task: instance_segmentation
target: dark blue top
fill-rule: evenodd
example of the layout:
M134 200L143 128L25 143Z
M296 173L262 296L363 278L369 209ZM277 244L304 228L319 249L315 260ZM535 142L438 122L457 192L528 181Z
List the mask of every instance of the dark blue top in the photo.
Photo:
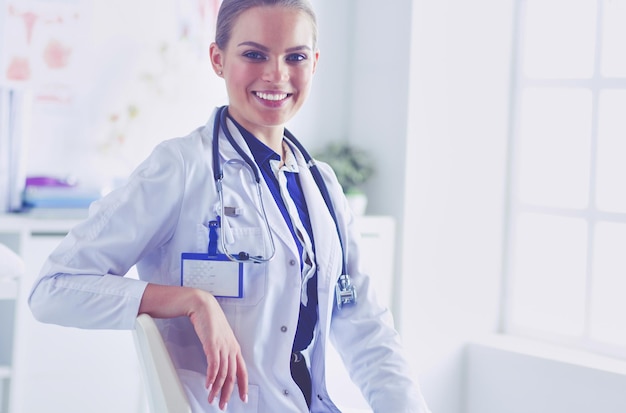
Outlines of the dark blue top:
M254 159L260 170L290 230L299 251L300 263L300 272L294 273L294 277L300 277L303 266L302 258L303 246L297 235L293 224L289 216L287 208L281 196L279 183L272 170L270 160L280 160L280 155L267 146L234 120L229 117L237 126L253 155ZM301 303L298 324L293 347L293 351L303 351L311 343L318 316L317 311L318 302L317 291L317 273L308 282L307 287L308 301L306 306ZM285 171L288 191L297 209L300 219L306 230L315 250L312 229L305 198L303 194L298 173Z

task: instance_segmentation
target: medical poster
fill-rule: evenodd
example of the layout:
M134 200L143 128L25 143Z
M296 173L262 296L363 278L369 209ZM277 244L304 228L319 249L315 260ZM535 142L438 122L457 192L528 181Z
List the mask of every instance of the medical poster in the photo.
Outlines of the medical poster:
M26 91L29 98L29 108L16 108L27 116L28 131L11 137L11 143L26 147L24 166L29 176L49 176L75 179L83 185L111 187L125 179L135 166L148 155L154 146L164 139L182 134L206 121L208 108L223 104L226 95L222 80L212 72L208 52L215 33L215 20L221 0L0 0L0 89Z
M1 52L2 69L0 79L0 84L12 88L27 88L34 92L34 99L63 103L71 101L74 86L81 73L80 68L79 43L84 37L81 32L81 13L78 4L63 2L43 2L9 1L4 3Z

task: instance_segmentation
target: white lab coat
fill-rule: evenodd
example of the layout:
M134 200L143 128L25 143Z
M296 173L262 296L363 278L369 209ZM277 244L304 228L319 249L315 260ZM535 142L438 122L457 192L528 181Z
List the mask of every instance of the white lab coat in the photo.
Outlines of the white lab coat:
M181 252L207 252L207 223L215 218L218 204L212 168L212 140L215 111L208 123L185 137L168 140L158 145L150 156L133 172L126 185L93 204L88 219L74 228L48 259L28 301L34 314L40 321L83 328L132 329L147 282L180 286ZM334 289L341 270L341 250L334 224L322 197L300 153L296 152L302 188L308 206L315 243L318 280L319 317L314 343L308 350L313 386L312 412L339 412L328 395L325 383L325 351L330 342L334 343L354 380L376 413L399 412L428 413L427 408L409 370L388 310L378 305L368 276L362 273L359 264L358 236L351 213L334 174L328 165L321 163L320 168L334 203L348 259L348 271L358 292L359 304L336 309ZM249 403L242 404L235 389L228 405L228 412L307 412L307 407L302 394L290 376L290 356L299 314L301 284L297 246L265 182L261 179L263 201L276 245L276 256L268 264L245 264L244 297L218 299L240 344L249 374ZM196 412L218 412L217 406L207 405L205 387L206 359L191 323L186 317L156 320ZM258 196L249 174L243 169L237 174L229 167L228 186L225 190L225 205L241 207L240 216L230 218L223 235L234 252L267 244L264 226L258 208ZM220 161L241 158L220 131ZM229 128L240 146L249 153L246 143L235 126L229 121ZM136 263L140 280L123 277Z

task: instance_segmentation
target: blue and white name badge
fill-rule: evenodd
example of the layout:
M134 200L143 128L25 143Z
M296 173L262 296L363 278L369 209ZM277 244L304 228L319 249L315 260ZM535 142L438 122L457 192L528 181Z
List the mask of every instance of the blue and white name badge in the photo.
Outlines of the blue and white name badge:
M243 264L238 262L231 261L226 255L222 254L211 255L204 253L181 253L181 285L201 289L209 292L216 297L243 298Z

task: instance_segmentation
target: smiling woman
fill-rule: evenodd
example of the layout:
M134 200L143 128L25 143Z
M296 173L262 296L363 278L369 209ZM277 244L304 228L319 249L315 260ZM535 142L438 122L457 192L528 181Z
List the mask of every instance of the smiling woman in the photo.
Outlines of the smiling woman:
M315 16L307 0L224 0L218 18L216 41L209 47L213 70L226 84L229 104L215 109L206 124L184 137L164 141L138 166L125 184L94 204L90 217L72 230L49 258L31 292L29 303L35 317L41 321L83 328L132 329L139 314L147 314L157 319L159 328L194 412L339 412L327 386L326 368L329 346L333 345L371 408L376 412L429 413L406 357L389 310L376 297L375 287L360 262L360 230L335 174L327 163L313 161L284 124L296 115L308 97L318 60ZM139 280L123 277L136 264Z
M233 33L227 38L219 38L211 47L211 59L216 73L224 78L229 96L229 112L233 118L249 131L278 153L282 153L281 146L284 125L297 113L308 96L312 79L319 57L319 52L316 48L315 21L306 13L298 9L287 9L272 7L258 7L250 10L240 16L237 23L241 29ZM218 19L218 31L221 23Z

